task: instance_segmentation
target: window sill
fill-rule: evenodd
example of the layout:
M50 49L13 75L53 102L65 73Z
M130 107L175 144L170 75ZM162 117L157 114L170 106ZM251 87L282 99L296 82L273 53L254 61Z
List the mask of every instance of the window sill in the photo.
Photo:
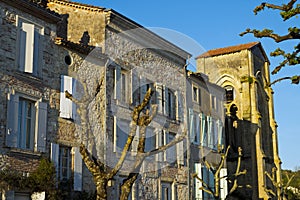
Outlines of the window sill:
M33 81L35 83L42 83L42 81L41 77L36 76L32 74L24 72L17 70L15 71L15 75L18 75L16 76L22 79L22 78L24 79L28 79L26 80L30 79L30 81Z
M16 155L20 155L24 156L22 155L33 157L39 157L43 154L39 152L35 152L32 150L28 150L16 148L10 148L10 154Z

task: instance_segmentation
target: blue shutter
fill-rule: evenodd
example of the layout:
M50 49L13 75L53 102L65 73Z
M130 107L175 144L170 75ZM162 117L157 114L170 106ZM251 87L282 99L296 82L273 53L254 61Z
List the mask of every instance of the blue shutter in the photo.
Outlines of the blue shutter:
M7 105L8 103L7 110L7 128L6 141L6 145L10 147L17 147L18 129L18 112L19 102L19 98L17 95L9 94L8 95L8 100Z
M59 175L58 177L59 167L59 145L54 143L51 143L51 146L50 159L54 164L56 171L56 177L58 180Z
M82 158L78 147L73 147L74 153L74 191L82 191Z
M114 72L114 98L120 100L121 100L121 83L122 85L121 80L121 68L120 66L116 66Z
M46 142L47 124L47 103L41 102L37 102L37 122L37 126L36 139L37 137L36 143L37 151L41 152L45 152L46 150Z

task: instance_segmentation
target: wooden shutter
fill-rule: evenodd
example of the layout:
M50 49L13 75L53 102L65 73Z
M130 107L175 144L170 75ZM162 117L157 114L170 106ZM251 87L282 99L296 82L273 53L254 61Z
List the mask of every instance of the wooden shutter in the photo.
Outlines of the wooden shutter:
M195 117L195 122L196 130L194 134L195 135L194 140L195 143L198 144L199 144L200 136L200 121L198 113Z
M158 148L163 145L163 142L162 137L164 136L163 134L163 130L159 130L156 135L157 135L157 140L156 138L157 143L156 148ZM157 156L157 160L159 161L163 161L163 157L164 153L162 152L160 153L158 153Z
M183 101L183 96L180 91L177 90L175 93L176 99L176 119L180 121L183 121L184 117L183 118L184 114Z
M51 160L54 164L56 171L56 177L58 180L59 175L58 177L59 167L59 145L54 143L51 143L51 147L50 158Z
M168 94L168 88L165 86L163 86L164 101L164 114L165 116L169 116L169 109Z
M193 111L190 107L189 109L189 126L190 138L190 142L193 142L195 137L194 128L194 116Z
M26 49L26 32L22 29L24 28L20 27L20 37L19 46L20 44L19 49L19 69L20 71L24 71L25 67Z
M61 76L61 83L60 100L60 117L70 119L73 117L73 102L65 96L65 91L67 91L71 94L73 94L73 78L68 76L62 75Z
M71 115L72 119L76 119L77 109L76 103L75 103L71 101L71 110L72 108L71 113ZM77 90L77 85L78 83L76 79L72 78L72 95L76 98L77 98L76 94Z
M74 191L82 191L82 158L78 147L73 147L74 157Z
M208 137L208 146L209 148L213 148L213 140L212 125L212 118L211 116L207 116L208 127L208 131L207 135Z
M184 142L182 141L178 143L177 143L176 147L177 153L177 160L179 165L184 165Z
M121 68L120 66L116 66L114 72L114 98L118 100L121 100L121 83L122 85L121 80Z
M19 98L17 95L9 94L8 93L8 98L7 105L8 103L7 110L7 124L6 145L10 147L17 147L18 127L18 112L19 102Z
M221 148L223 148L225 144L225 139L223 133L223 128L222 121L220 120L217 121L218 133L218 146L219 144Z
M37 115L36 120L37 118L36 127L37 127L36 132L36 150L40 152L45 152L46 150L46 144L47 126L47 103L42 102L38 102L36 103L37 111Z
M26 31L26 42L25 57L25 61L24 72L31 73L33 73L33 64L34 46L34 25L32 24L27 23L23 22L22 24L22 28L25 33Z
M33 74L38 75L39 75L39 60L40 48L39 44L40 46L40 34L39 29L35 28L34 31L34 44L33 61Z
M207 147L208 145L207 138L208 140L207 135L207 122L206 118L207 119L205 115L203 113L202 115L202 125L201 129L202 127L201 133L202 131L202 136L201 140L202 146L203 146Z
M163 112L163 86L161 84L157 83L156 83L155 87L156 95L156 101L158 106L157 111L158 113L162 114Z
M136 71L132 70L131 73L131 103L135 106L139 104L139 78Z
M225 200L228 193L227 180L227 170L226 168L222 168L220 171L220 194L221 200Z
M202 186L202 185L201 181L195 178L195 199L202 199L202 190L198 189L201 188ZM198 177L202 179L203 178L202 175L202 168L201 163L195 163L195 173L196 173Z

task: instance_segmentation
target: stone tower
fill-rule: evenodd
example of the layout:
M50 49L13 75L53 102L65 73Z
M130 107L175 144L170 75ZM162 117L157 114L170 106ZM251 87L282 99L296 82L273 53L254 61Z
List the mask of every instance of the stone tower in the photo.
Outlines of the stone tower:
M269 61L260 42L251 42L253 43L244 44L211 50L197 57L197 71L207 74L211 82L215 83L225 89L226 93L224 107L226 114L226 144L231 146L229 155L227 159L228 174L234 174L237 167L238 148L242 147L242 153L241 170L247 169L247 173L238 177L238 185L242 187L237 189L231 196L240 199L275 199L280 192L272 183L266 173L275 174L275 182L280 182L281 161L278 155L278 147L276 125L274 117L273 98L273 90L267 85L270 83L269 66Z

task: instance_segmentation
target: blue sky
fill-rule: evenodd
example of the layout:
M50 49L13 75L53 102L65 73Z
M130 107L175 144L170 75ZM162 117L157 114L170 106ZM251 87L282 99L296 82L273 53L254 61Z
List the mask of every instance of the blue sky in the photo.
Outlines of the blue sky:
M154 31L161 30L167 30L167 36L170 32L176 32L180 35L189 39L182 40L186 42L191 41L199 46L189 50L190 45L180 43L179 36L173 42L196 56L202 53L201 50L207 50L239 44L255 41L261 41L267 55L279 46L286 49L296 44L292 42L285 42L281 44L277 44L270 39L260 39L254 38L251 34L240 38L239 33L244 31L247 28L268 28L275 29L277 33L284 34L289 26L299 25L299 18L283 22L279 16L277 11L269 10L268 9L255 16L252 10L263 1L251 0L205 1L197 0L152 0L148 1L134 0L75 0L79 2L113 9L145 27L148 27ZM300 125L300 119L297 114L300 110L300 85L291 85L287 80L273 86L274 91L275 117L278 124L279 153L282 160L282 169L295 169L296 166L300 166L300 156L297 156L300 151L300 131L298 125ZM270 76L273 80L279 77L296 74L300 74L300 69L290 67L283 70L276 76ZM271 69L273 69L280 60L269 57L271 61ZM282 1L272 1L276 3Z

